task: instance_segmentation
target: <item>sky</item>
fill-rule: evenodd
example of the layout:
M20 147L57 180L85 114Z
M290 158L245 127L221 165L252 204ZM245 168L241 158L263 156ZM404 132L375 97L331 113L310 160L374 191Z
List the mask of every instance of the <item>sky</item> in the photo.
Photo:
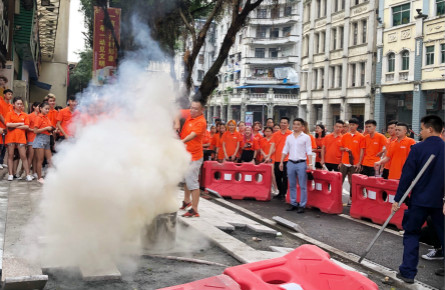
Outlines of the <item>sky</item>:
M84 21L83 14L79 10L80 4L80 0L71 0L69 23L69 30L68 53L68 62L75 62L79 61L79 57L75 52L84 50L85 45L85 41L82 32L86 32L86 28L84 26Z

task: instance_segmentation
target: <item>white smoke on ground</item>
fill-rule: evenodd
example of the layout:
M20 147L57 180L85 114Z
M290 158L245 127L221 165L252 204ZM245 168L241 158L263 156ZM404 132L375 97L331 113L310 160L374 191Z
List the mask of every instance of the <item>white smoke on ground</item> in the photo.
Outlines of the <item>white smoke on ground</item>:
M149 36L148 27L137 24L135 40L141 49L128 55L121 62L115 82L99 88L91 87L81 96L79 108L80 115L76 123L76 138L65 142L57 147L58 152L53 159L53 168L46 175L39 217L32 231L44 237L39 253L42 264L56 266L66 265L87 267L91 269L107 268L110 263L119 264L124 255L141 253L144 229L159 214L175 212L178 207L178 183L182 180L190 158L183 145L175 135L172 126L176 112L174 83L168 73L148 71L148 60L161 61L165 58L158 46Z

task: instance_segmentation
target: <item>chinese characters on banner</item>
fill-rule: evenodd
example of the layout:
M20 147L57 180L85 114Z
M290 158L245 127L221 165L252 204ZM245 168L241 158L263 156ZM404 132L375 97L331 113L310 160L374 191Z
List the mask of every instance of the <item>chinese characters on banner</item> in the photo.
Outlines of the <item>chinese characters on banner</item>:
M104 22L105 16L104 12L101 7L94 6L94 25L93 48L93 82L97 85L101 85L107 82L113 75L116 69L116 60L118 53L111 30L106 27ZM120 38L120 17L121 9L117 8L108 8L108 13L110 17L111 23L114 29L114 32L119 44Z

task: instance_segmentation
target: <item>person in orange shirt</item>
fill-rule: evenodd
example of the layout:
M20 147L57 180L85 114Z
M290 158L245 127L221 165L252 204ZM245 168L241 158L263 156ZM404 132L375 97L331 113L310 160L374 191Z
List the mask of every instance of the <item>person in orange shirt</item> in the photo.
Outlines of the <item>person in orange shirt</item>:
M325 136L323 140L321 154L321 160L320 162L322 167L326 166L327 170L332 171L340 171L340 166L342 154L341 149L340 151L341 146L342 134L341 134L344 123L345 122L341 120L337 120L334 126L334 132Z
M326 135L326 130L323 124L318 124L315 129L316 135L315 133L316 148L313 148L313 151L316 155L316 159L315 168L317 169L321 169L323 168L321 162L321 156L323 144L323 141Z
M349 119L349 132L342 136L341 143L342 159L341 157L340 171L342 174L342 184L347 176L348 176L348 181L351 186L352 178L352 174L361 171L361 163L360 156L362 144L364 136L356 130L359 125L359 121L355 118ZM352 196L351 191L349 196ZM350 200L347 204L350 205Z
M398 121L394 120L391 121L387 123L387 133L389 136L387 139L387 143L383 152L382 156L378 156L381 157L383 157L387 152L388 148L389 150L390 145L393 141L397 140L396 134L395 133L395 129L397 125ZM390 162L389 160L388 162L384 164L384 168L383 171L382 176L384 179L388 179L389 174Z
M365 129L368 134L366 135L362 144L361 155L360 159L363 160L361 163L363 167L361 174L369 176L375 176L375 172L374 167L375 162L379 161L383 151L385 150L387 143L387 139L383 134L376 132L376 128L377 124L375 120L367 120L365 123Z
M4 161L4 157L6 152L6 147L5 138L7 133L5 120L6 116L6 114L10 111L12 111L12 106L10 102L11 102L13 95L13 91L9 89L5 89L3 93L4 93L3 98L0 98L0 131L2 135L1 137L0 144L1 144L0 149L0 169L8 167L5 163Z
M184 200L180 209L187 209L191 204L191 209L182 216L187 217L199 217L198 208L200 193L199 175L202 163L203 163L203 153L202 142L206 129L206 121L203 114L204 110L204 105L198 101L192 101L190 108L190 116L186 118L184 125L182 127L180 134L180 138L186 146L186 150L191 154L191 162L185 177L184 194Z
M259 148L259 145L257 139L255 139L253 135L253 131L252 127L248 126L245 130L245 134L241 140L240 146L242 151L241 154L240 162L250 162L255 163L256 156Z
M293 133L289 128L289 117L281 117L280 122L280 130L274 133L272 137L270 150L268 155L266 158L266 162L274 162L274 171L277 188L279 192L274 198L280 199L284 199L287 192L288 186L287 170L287 166L288 156L283 161L283 172L279 168L283 150L287 136Z
M67 139L73 136L72 132L69 128L72 122L73 116L73 114L76 108L77 104L77 102L75 96L72 96L68 97L68 106L60 111L57 116L57 127L60 131L60 135L59 139Z
M274 122L273 118L267 118L266 121L265 127L268 127L273 128L274 124Z
M215 133L212 139L212 145L214 146L215 150L215 158L218 162L222 163L224 159L224 152L222 148L222 142L221 140L223 135L226 131L226 126L224 122L221 122L217 125L219 129L217 133Z
M308 122L303 120L303 132L310 137L312 150L315 150L317 147L317 145L315 137L311 134L309 130L309 126ZM308 155L306 159L307 159L306 164L307 162L307 167L308 169L312 169L313 167L312 160L309 159L312 158L312 155Z
M29 127L27 133L27 157L29 166L32 167L34 173L32 178L36 178L36 160L37 160L34 155L33 142L36 136L34 132L34 128L35 120L38 116L40 112L40 105L42 105L38 102L34 102L32 105L30 114L28 114L29 122Z
M253 127L252 126L253 132L253 136L256 141L258 145L258 149L256 155L255 160L257 164L261 162L262 157L260 153L260 145L261 139L263 139L262 127L261 122L257 121L255 121Z
M275 124L272 128L273 128L273 133L275 133L281 130L281 128L279 124Z
M395 133L397 138L394 142L391 143L386 155L382 160L375 162L375 170L378 172L381 166L391 161L391 165L389 171L388 179L400 179L403 167L410 151L412 145L416 144L415 140L406 136L408 132L409 128L407 124L403 123L398 123L395 129Z
M210 131L206 130L205 130L202 142L202 146L204 151L204 161L208 161L211 160L213 151L211 149L210 151L211 145L211 136Z
M240 143L243 137L240 133L236 131L236 123L234 120L230 120L227 124L227 130L223 135L221 139L223 152L224 154L224 161L230 161L234 162L237 160L237 156L240 150Z
M238 124L238 132L243 135L245 131L246 125L244 121L240 121Z
M52 158L52 154L50 146L50 137L55 129L56 128L52 126L52 122L48 119L48 114L50 110L50 105L44 101L40 107L41 114L35 119L34 126L34 132L36 135L35 139L33 143L33 148L35 151L37 159L36 164L36 171L38 178L37 182L44 183L42 176L42 166L44 158L45 157L50 167L52 164L51 160Z
M29 173L29 166L28 161L26 155L26 132L29 127L29 119L26 113L22 112L23 104L23 100L19 97L15 97L13 101L13 111L6 114L5 122L8 129L8 133L6 136L6 143L8 147L8 170L9 172L8 181L12 181L14 177L13 166L14 149L17 148L22 162L23 167L26 173L26 181L32 181L32 177Z
M49 104L50 108L50 110L48 114L48 117L52 124L52 126L56 127L57 123L57 117L59 112L56 108L56 97L54 94L50 93L47 96L44 101L45 101ZM55 152L54 148L56 139L59 132L60 131L56 128L51 135L50 140L50 144L52 152Z
M265 127L263 131L265 136L260 141L260 162L264 162L269 154L271 146L272 137L273 131L272 127ZM272 167L271 165L272 179L272 187L271 191L275 196L279 193L278 191L274 173L273 166ZM272 155L272 163L269 164L273 165L274 160Z
M344 135L349 132L350 128L349 123L348 121L345 121L343 125L341 134Z

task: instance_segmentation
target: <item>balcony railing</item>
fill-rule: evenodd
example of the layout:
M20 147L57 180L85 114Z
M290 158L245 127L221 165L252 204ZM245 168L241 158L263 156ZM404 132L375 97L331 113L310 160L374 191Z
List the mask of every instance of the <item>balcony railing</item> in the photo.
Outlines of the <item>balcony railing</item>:
M385 79L386 82L393 82L394 80L394 73L388 73L390 74L386 74L386 78Z
M404 81L408 80L408 78L409 72L400 72L399 75L399 81Z

